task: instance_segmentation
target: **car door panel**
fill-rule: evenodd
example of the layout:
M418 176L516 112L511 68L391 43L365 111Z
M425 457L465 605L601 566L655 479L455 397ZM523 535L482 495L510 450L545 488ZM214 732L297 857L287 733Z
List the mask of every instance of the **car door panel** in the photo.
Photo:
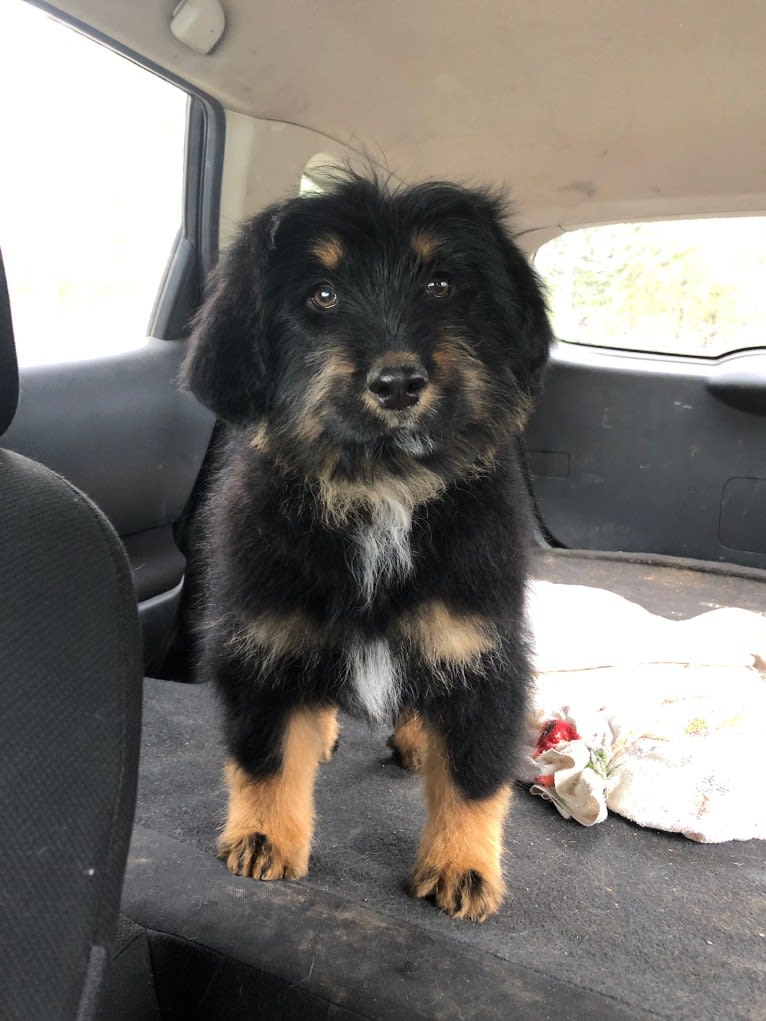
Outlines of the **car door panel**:
M635 354L560 343L555 348L541 403L529 422L526 440L533 491L543 525L557 542L567 547L659 553L766 568L766 352L745 352L711 360Z
M147 658L151 659L180 592L186 561L174 542L173 525L181 515L194 486L210 442L215 419L190 395L179 390L176 380L185 342L150 339L136 351L86 362L21 369L21 391L16 418L4 438L5 445L52 468L81 489L100 506L122 537L129 555L144 624Z
M21 371L21 390L17 415L7 434L7 445L61 473L90 496L103 509L121 536L128 536L176 521L190 492L208 444L214 419L191 395L181 392L175 382L185 342L150 340L136 351L88 362L27 368Z

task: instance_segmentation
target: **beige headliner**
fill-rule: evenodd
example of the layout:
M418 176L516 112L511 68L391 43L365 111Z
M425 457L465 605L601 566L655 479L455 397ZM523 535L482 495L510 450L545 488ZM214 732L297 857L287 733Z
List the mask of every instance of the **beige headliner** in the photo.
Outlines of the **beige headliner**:
M210 93L232 112L306 127L356 148L367 147L405 179L436 177L510 184L524 226L538 228L641 216L766 209L766 5L760 0L426 0L224 0L226 34L210 56L197 55L173 38L168 27L175 0L60 0L56 5ZM297 149L334 151L339 147L305 134ZM278 131L267 136L279 148Z

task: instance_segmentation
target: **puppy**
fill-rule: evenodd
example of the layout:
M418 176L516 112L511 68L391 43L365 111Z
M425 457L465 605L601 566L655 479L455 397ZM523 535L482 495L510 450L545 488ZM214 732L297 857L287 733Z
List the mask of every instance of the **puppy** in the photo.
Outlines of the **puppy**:
M394 741L407 764L424 764L427 816L410 885L415 897L430 897L448 914L481 921L503 901L502 832L510 794L511 765L530 672L524 617L526 494L513 440L525 426L546 362L551 335L539 281L503 225L503 204L491 194L436 182L401 190L349 173L325 192L274 205L246 224L220 263L194 326L181 378L198 399L232 427L224 461L207 510L210 548L201 670L216 681L224 705L229 809L218 850L232 873L261 879L300 878L307 873L314 821L313 788L319 762L329 759L337 737L336 709L378 721L401 719Z

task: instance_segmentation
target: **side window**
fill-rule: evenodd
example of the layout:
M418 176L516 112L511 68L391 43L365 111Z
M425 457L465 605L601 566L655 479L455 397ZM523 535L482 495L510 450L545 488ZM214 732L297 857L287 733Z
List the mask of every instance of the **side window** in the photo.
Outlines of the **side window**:
M9 282L20 365L47 364L114 354L143 343L156 295L182 219L186 93L20 0L8 0L0 6L0 34L5 44L0 69L0 93L3 98L3 153L0 192L0 241Z
M731 351L766 346L766 217L738 217L609 225L575 230L541 246L534 264L547 285L554 329L559 339L575 343L648 352L707 357L716 357Z

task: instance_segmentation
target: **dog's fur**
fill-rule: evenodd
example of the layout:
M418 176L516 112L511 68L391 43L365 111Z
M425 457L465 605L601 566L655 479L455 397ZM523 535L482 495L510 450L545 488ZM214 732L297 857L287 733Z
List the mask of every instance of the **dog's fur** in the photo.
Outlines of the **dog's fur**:
M500 861L514 740L521 721L529 672L524 620L526 497L513 438L522 430L540 384L551 336L538 279L505 230L503 203L490 193L434 182L403 191L348 173L327 192L274 205L246 224L219 266L196 321L182 375L186 386L232 428L207 515L210 550L201 670L216 680L224 703L230 814L218 848L232 872L264 879L302 876L307 870L313 823L313 785L318 763L328 758L337 737L336 708L382 721L401 716L393 742L406 764L424 766L428 815L411 884L415 896L431 896L448 913L480 920L498 907L504 890ZM392 366L424 376L416 404L402 409L383 407L367 385L377 370Z

